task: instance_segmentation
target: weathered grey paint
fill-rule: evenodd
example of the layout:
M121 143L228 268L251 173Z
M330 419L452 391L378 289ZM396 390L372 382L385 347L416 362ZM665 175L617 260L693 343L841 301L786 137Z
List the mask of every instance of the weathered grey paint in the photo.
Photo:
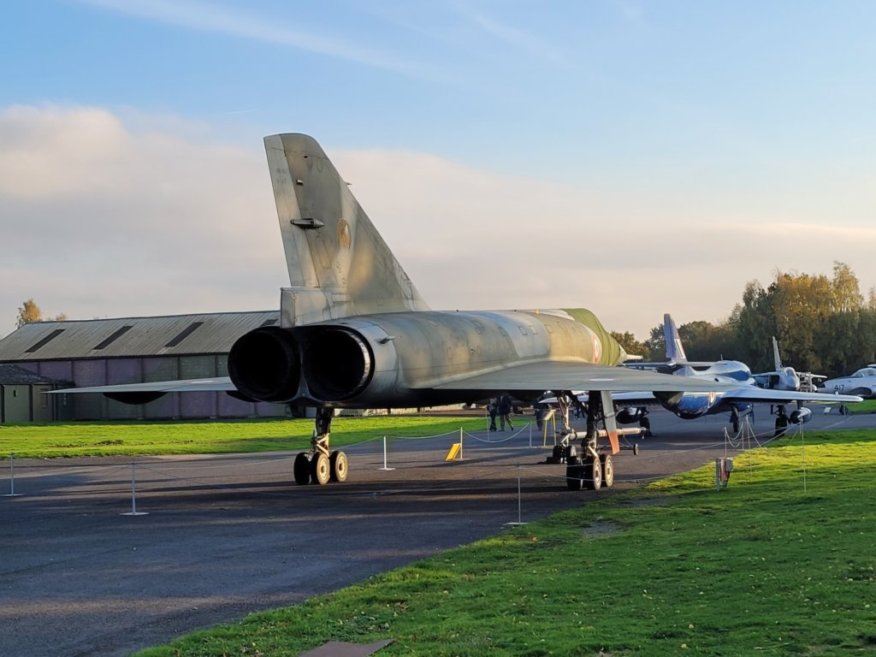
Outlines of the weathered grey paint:
M266 137L264 141L291 286L282 291L281 306L284 325L291 326L356 315L428 309L427 305L317 142L306 134L283 134Z

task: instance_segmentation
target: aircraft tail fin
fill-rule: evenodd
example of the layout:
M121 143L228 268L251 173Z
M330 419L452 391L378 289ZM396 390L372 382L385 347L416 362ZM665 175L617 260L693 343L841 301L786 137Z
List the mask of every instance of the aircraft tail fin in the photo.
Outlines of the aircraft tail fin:
M664 316L664 334L666 354L667 361L672 364L686 364L688 361L676 325L670 314L666 313Z
M782 363L779 352L778 344L776 339L773 335L772 340L772 344L774 360L774 368L776 372L782 371Z
M281 325L290 326L363 314L428 309L427 305L378 232L318 143L311 137L301 134L281 134L264 137L265 145L291 287L281 291Z

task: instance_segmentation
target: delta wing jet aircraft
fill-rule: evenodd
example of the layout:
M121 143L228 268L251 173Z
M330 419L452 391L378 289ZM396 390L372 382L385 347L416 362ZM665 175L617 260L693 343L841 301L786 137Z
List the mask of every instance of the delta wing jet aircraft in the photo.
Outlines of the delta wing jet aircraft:
M582 456L569 452L568 471L592 488L613 484L614 473L611 456L620 450L610 391L651 390L670 400L690 390L717 392L727 386L618 367L626 353L588 310L431 311L315 139L301 134L281 134L264 139L291 285L281 290L281 325L258 328L239 338L228 353L229 378L145 383L68 389L61 393L101 392L119 400L142 403L145 397L175 391L224 390L247 399L315 407L316 417L311 452L298 454L292 471L298 484L346 480L348 473L347 456L330 448L330 424L336 408L392 408L475 402L507 391L522 399L535 399L546 390L565 392L575 388L590 390L587 432L582 441ZM608 448L598 447L599 435L608 436Z
M780 390L797 390L809 392L817 391L816 381L826 379L826 376L807 372L798 372L791 366L783 366L776 338L772 336L772 345L774 360L774 370L770 372L757 373L752 375L759 387Z
M753 403L767 403L776 405L775 431L777 436L784 432L789 424L801 424L811 420L811 410L802 406L803 402L824 403L857 402L862 398L852 395L838 395L800 391L798 375L790 368L783 369L778 361L776 376L776 381L786 386L767 389L759 387L748 366L740 361L724 360L709 362L692 362L688 360L675 323L669 314L664 314L664 333L667 363L631 363L629 367L655 369L660 372L688 378L689 380L725 384L726 388L721 391L700 391L671 394L660 392L619 393L613 397L618 406L626 405L617 414L617 420L622 423L641 421L645 414L645 404L658 403L683 419L692 419L708 415L729 411L734 431L738 432L740 419L751 412ZM794 405L791 413L786 412L786 405ZM777 345L774 354L778 358Z

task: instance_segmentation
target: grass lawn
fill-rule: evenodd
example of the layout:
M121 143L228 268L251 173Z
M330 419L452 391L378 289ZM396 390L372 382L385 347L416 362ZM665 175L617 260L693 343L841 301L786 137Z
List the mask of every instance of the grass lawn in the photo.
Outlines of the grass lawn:
M251 615L241 622L189 635L171 644L142 651L138 657L293 656L330 640L368 642L390 637L396 641L379 656L613 656L714 655L834 656L876 654L876 430L821 433L786 438L737 458L728 489L715 491L712 465L623 494L614 495L385 574L333 594L316 597L296 607Z
M105 423L0 425L0 458L7 459L11 453L17 458L43 458L85 456L236 453L286 450L295 451L309 448L313 425L313 419L240 421L166 423L160 422L126 423ZM468 431L485 429L484 419L475 417L368 416L364 417L339 417L332 420L332 447L338 447L385 436L414 437L450 433L462 427Z
M868 413L876 413L876 399L867 399L862 402L853 404L848 404L847 407L853 414Z

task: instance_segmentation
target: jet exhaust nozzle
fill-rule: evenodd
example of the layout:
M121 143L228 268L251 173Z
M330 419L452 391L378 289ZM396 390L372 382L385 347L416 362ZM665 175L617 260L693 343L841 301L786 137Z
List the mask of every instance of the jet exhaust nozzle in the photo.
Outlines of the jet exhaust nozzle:
M301 377L300 352L297 341L290 331L277 327L261 327L244 335L237 340L230 350L228 364L229 375L233 383L244 396L260 401L271 402L285 402L297 397Z
M326 327L318 330L308 331L303 369L303 373L311 397L330 402L340 402L356 396L367 387L374 373L374 361L371 350L366 340L356 332L343 327Z

